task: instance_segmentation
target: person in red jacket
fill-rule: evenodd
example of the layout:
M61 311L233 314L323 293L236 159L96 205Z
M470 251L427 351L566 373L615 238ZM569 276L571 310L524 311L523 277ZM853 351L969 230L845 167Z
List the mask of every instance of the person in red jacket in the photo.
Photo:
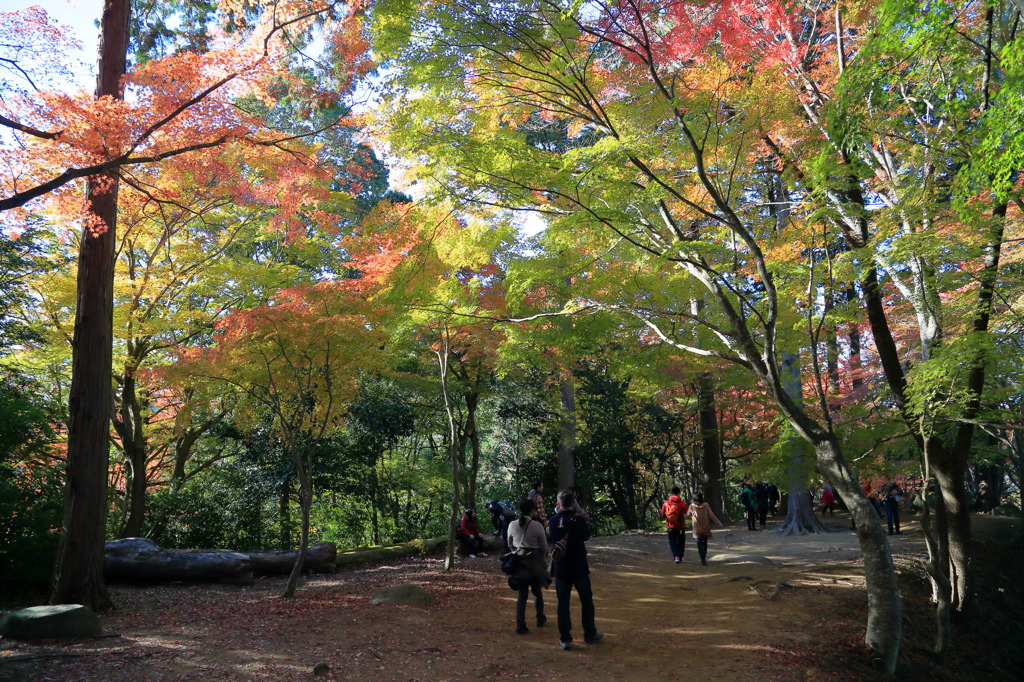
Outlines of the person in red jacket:
M684 561L685 539L685 519L688 507L680 496L680 491L679 487L672 487L671 495L661 506L661 516L666 519L669 545L676 565Z
M475 509L467 508L459 524L459 538L470 558L476 558L477 553L482 553L484 546L484 540L477 523L476 514Z

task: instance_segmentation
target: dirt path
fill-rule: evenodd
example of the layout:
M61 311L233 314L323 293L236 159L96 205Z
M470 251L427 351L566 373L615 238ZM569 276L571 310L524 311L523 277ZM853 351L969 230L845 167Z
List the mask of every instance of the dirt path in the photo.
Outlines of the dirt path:
M589 542L598 627L607 634L603 642L565 652L557 648L554 589L545 592L549 626L520 636L514 633L514 593L506 587L495 558L463 559L454 573L443 573L439 557L417 558L352 569L306 582L295 602L277 599L283 580L265 580L252 587L170 585L154 588L114 587L118 611L104 617L104 630L121 636L66 644L27 645L0 640L0 680L309 680L319 662L329 667L319 680L463 680L496 679L647 680L827 679L829 671L817 670L811 657L795 655L842 619L854 646L863 633L863 606L853 609L843 593L864 595L858 547L847 518L836 515L832 534L799 538L728 528L714 533L708 566L700 566L692 539L688 539L685 563L672 563L664 534L624 535ZM433 607L371 606L368 599L375 589L399 582L419 583L439 600ZM893 544L896 553L920 553L921 535L911 521ZM581 643L579 604L573 597L574 634Z

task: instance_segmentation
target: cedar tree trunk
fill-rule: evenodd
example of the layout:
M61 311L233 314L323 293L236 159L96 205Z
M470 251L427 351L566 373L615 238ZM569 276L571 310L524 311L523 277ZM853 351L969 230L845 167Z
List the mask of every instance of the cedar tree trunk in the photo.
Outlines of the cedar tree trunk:
M51 603L80 603L98 611L113 606L103 581L103 567L106 524L110 421L112 408L112 320L118 181L116 174L107 173L88 178L86 189L86 225L82 233L78 266L76 318L73 339L72 379L69 397L67 472L67 493L50 599ZM96 97L121 98L121 78L125 74L129 32L130 0L105 0L101 20Z

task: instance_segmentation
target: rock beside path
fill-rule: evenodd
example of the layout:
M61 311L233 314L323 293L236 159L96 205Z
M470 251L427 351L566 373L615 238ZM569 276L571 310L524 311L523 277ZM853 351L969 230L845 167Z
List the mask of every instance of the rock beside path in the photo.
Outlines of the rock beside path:
M375 604L401 603L422 606L428 606L434 604L435 600L432 596L420 587L413 584L405 583L386 587L376 592L371 598L370 603Z
M98 616L90 609L84 605L67 604L31 607L7 613L0 622L0 634L11 639L66 639L97 636L101 634L101 626Z

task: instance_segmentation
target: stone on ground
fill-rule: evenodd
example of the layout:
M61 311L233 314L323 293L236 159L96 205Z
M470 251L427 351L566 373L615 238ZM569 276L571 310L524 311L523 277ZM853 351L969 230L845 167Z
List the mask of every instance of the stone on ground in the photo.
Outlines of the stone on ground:
M416 585L406 583L390 586L377 591L370 600L371 604L401 603L424 606L433 604L435 600L432 596L420 587Z
M11 639L63 639L98 636L102 633L98 616L86 606L74 604L29 607L6 614L0 622L0 634Z

